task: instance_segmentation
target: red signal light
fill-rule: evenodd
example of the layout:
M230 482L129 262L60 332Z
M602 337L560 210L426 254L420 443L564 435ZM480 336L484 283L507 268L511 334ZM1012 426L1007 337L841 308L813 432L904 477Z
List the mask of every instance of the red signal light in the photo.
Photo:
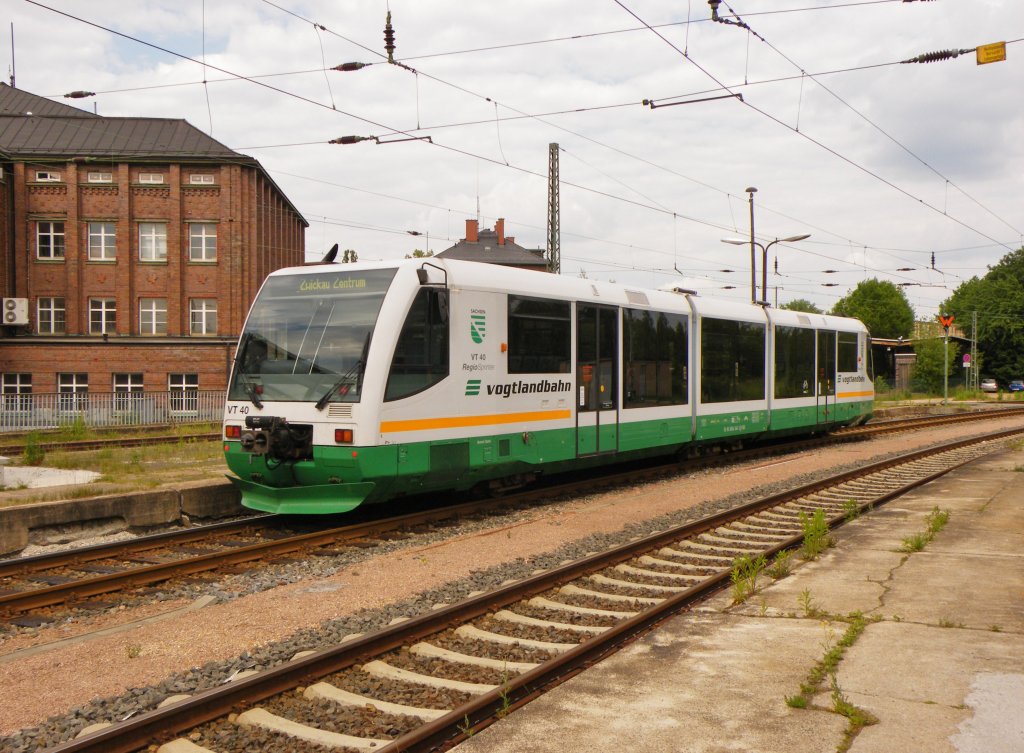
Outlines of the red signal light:
M241 425L226 425L225 428L225 437L228 439L240 439L241 435Z
M351 444L353 441L353 429L335 429L335 442L339 444Z

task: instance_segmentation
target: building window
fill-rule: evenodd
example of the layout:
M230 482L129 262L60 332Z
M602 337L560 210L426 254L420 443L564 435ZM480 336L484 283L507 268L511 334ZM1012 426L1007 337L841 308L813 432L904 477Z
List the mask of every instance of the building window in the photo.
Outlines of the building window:
M138 182L142 184L164 184L164 175L161 173L140 173L138 177Z
M2 404L5 411L17 411L24 412L32 410L32 375L28 373L5 373L0 375L0 391L2 391L3 400Z
M81 411L87 407L88 393L88 375L84 373L58 373L57 376L60 410L71 411Z
M143 391L143 373L114 373L113 378L114 408L121 411L132 410L141 402Z
M168 383L170 410L175 413L198 413L198 374L170 373L168 379Z
M165 335L167 331L167 299L155 298L141 298L140 303L139 323L140 322L139 335Z
M90 183L113 183L113 174L110 172L88 172L87 177L87 181Z
M95 261L113 261L116 257L116 223L104 222L89 222L88 227L88 259Z
M37 301L37 328L38 334L64 334L66 318L65 301L64 297L40 297Z
M61 176L60 172L52 171L36 171L35 176L36 182L61 182Z
M217 299L191 299L190 304L190 335L215 335L217 331Z
M139 224L139 255L140 261L159 262L166 261L167 255L167 228L166 223L154 223L144 222Z
M195 262L215 262L217 255L217 225L213 223L189 223L189 230L190 245L189 250L189 260Z
M64 222L46 221L38 221L37 226L37 258L42 259L63 259L65 255L65 237Z
M113 334L116 330L116 300L111 298L90 298L89 303L90 324L89 328L90 334Z
M190 184L203 184L210 185L215 183L215 176L212 174L192 174L190 177Z

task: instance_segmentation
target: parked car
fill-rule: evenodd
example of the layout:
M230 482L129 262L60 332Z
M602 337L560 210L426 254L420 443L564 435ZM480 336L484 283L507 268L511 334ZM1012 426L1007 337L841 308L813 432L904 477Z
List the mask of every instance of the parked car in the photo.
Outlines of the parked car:
M987 392L994 393L998 391L998 387L997 383L995 379L988 378L986 379L982 379L980 383L980 388L982 392Z
M1011 380L1008 389L1012 392L1017 392L1024 391L1024 380Z

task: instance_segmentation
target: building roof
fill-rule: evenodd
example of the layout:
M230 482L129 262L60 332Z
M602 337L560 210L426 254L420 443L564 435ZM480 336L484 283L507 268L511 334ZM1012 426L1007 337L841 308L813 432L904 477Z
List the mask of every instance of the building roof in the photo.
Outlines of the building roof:
M499 245L499 234L494 230L479 230L477 242L462 239L453 246L437 254L437 256L448 259L489 263L502 265L543 269L547 268L547 262L543 257L543 249L527 249L506 238Z
M261 172L308 227L302 216L256 159L232 150L182 119L110 117L96 115L0 83L0 154L12 160L56 160L89 157L112 161L227 162L252 166Z
M115 117L101 117L0 84L0 149L14 157L62 157L89 156L110 159L240 160L255 163L254 159L235 152L182 119Z

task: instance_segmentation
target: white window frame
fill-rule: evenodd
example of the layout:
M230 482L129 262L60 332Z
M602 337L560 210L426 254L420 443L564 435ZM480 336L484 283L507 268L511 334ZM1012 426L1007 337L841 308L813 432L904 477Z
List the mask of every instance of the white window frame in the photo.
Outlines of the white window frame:
M202 185L211 185L215 184L215 176L212 174L198 173L190 174L189 183L195 185L197 184Z
M217 262L217 223L209 223L193 222L188 224L189 230L189 262Z
M165 180L165 177L163 173L146 172L138 173L138 182L141 184L164 184Z
M35 182L61 182L61 172L50 170L41 170L35 172Z
M28 412L32 410L32 373L14 373L0 373L0 393L2 393L2 404L4 411Z
M139 335L167 335L167 298L139 298Z
M138 226L139 238L139 260L143 262L167 262L167 222L139 222Z
M199 382L197 373L169 373L168 378L169 406L171 412L177 414L198 414L198 390Z
M89 333L95 335L100 334L114 334L116 330L116 298L89 298Z
M65 221L53 220L38 220L36 224L36 243L38 259L64 259L66 254L65 239ZM43 239L47 241L47 253L44 254Z
M88 257L90 261L114 261L116 257L116 223L110 222L88 222Z
M87 407L89 386L87 373L68 373L57 373L57 382L59 397L58 405L60 410L68 410L81 411Z
M113 183L113 172L87 172L87 183Z
M190 309L190 334L198 336L217 335L217 299L203 298L201 299L190 299L189 303Z
M38 297L37 302L37 333L42 335L53 334L64 334L66 330L66 305L64 297Z
M135 408L142 400L144 389L144 373L113 373L112 378L112 384L114 396L114 409L123 411Z

